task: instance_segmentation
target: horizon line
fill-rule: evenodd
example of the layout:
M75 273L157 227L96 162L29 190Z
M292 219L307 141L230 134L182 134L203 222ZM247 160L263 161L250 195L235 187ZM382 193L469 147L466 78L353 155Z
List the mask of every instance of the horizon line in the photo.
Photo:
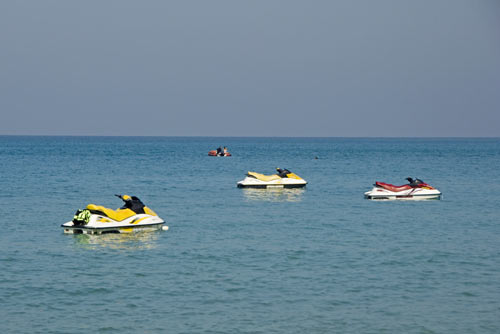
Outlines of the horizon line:
M0 137L108 137L112 138L114 137L119 138L124 137L128 138L132 137L141 138L341 138L364 139L375 139L379 138L384 139L396 139L400 138L415 139L489 139L500 139L500 136L230 136L193 135L94 135L77 135L55 134L0 134Z

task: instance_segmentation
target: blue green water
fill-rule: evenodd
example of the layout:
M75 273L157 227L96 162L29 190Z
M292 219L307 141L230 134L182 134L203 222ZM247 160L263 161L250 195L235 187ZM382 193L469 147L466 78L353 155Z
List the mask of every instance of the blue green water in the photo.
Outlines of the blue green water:
M0 137L0 222L0 333L500 333L500 139L200 138L53 137ZM121 205L113 193L136 195L166 220L169 230L155 233L92 236L63 234L60 224L72 219L74 211L91 202L113 208ZM362 197L376 180L402 185L406 176L418 177L444 192L442 201L402 202L372 202ZM310 182L304 190L271 191L238 189L236 184L248 170L271 174L275 167L288 168ZM232 158L207 157L207 152L221 145L228 145Z

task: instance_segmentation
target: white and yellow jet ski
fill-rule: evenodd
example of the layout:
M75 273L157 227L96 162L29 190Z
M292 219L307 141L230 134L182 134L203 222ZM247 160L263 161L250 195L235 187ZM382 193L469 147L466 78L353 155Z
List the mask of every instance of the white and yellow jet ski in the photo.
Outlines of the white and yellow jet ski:
M138 231L148 231L161 229L164 222L154 211L147 207L136 196L120 195L114 195L120 198L125 202L124 206L116 210L107 208L93 204L89 204L84 210L77 210L72 221L66 223L61 225L64 229L64 233L73 234L93 234L116 233L128 233ZM169 228L163 225L164 230Z
M277 168L277 174L271 175L266 175L254 172L248 172L246 178L243 180L238 182L237 185L240 188L298 188L306 186L307 182L302 178L286 169Z

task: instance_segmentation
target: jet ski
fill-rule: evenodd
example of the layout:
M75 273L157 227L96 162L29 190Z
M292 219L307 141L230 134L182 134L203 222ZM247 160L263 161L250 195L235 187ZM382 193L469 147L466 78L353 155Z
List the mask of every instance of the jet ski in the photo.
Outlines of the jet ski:
M364 193L366 199L379 200L413 200L436 199L440 199L442 193L438 190L421 180L408 177L408 184L398 186L382 182L375 182L373 190Z
M248 172L245 179L237 183L237 187L242 188L298 188L306 186L307 182L302 178L286 169L277 168L277 174L271 175L266 175L254 172Z
M208 156L219 156L226 157L231 156L231 153L227 152L217 153L217 150L212 150L208 152Z
M208 155L211 156L219 156L224 157L231 156L231 152L230 154L227 150L227 147L221 148L223 147L220 147L215 150L212 150L208 152Z
M125 202L124 206L116 210L107 208L93 204L89 204L85 209L76 211L72 221L66 223L61 225L64 229L64 233L71 234L93 234L116 233L128 233L138 231L148 231L161 229L165 222L152 210L143 204L141 200L135 196L121 195L115 195ZM169 229L166 225L162 229Z

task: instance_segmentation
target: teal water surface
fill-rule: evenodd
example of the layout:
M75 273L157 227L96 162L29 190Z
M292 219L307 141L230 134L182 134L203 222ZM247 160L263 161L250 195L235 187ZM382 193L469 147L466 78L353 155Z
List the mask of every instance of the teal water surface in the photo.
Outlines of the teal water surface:
M500 139L397 139L284 138L58 137L27 137L0 136L1 201L0 264L0 333L500 333ZM169 231L123 235L64 235L59 225L71 219L75 210L91 203L116 208L122 204L113 194L136 195L166 220ZM406 176L418 177L444 192L442 201L400 202L372 202L362 197L376 180L402 185ZM271 174L276 167L288 168L310 182L305 190L249 190L235 188L248 170ZM232 158L207 157L207 152L221 145L228 146Z

